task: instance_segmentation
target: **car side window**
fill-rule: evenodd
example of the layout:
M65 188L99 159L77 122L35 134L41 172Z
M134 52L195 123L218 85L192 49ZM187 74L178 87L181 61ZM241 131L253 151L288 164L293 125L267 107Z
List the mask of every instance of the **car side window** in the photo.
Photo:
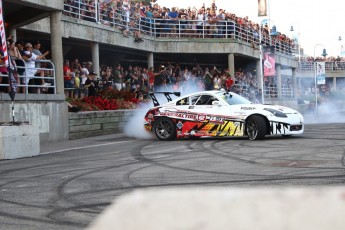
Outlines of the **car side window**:
M186 97L184 98L183 98L177 101L176 104L177 106L182 105L189 105L189 99L190 98Z
M218 99L210 95L202 95L196 103L196 105L212 105L212 102L217 100Z
M191 98L191 101L192 105L195 105L200 97L200 95L196 96L192 96Z

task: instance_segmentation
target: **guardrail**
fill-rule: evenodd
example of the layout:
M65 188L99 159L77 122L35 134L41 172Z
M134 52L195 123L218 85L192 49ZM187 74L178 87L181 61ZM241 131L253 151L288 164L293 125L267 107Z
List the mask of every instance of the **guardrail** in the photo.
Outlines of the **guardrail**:
M55 67L53 63L49 60L37 60L36 63L41 63L41 67L30 68L26 64L24 60L18 59L14 59L16 63L16 67L18 74L19 79L17 91L19 93L43 93L56 94L56 90ZM44 71L44 77L39 76L35 76L29 85L29 80L26 74L27 70L32 70L30 69L36 70L35 72L40 70ZM8 79L8 74L0 73L0 77L4 79ZM9 83L0 83L0 86L3 88L9 87Z

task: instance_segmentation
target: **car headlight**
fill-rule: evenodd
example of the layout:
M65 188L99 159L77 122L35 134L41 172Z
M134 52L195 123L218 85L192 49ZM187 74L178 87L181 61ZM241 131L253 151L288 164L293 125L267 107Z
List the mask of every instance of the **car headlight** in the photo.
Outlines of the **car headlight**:
M274 116L279 117L286 117L288 116L284 113L278 110L273 109L269 108L267 108L263 109L273 114Z

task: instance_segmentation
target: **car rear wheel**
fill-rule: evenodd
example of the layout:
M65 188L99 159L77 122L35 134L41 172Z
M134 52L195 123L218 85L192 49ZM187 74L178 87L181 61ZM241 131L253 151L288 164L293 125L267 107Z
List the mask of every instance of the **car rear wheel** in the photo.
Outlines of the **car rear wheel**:
M164 117L161 118L160 118L155 122L154 129L155 134L159 140L171 140L176 138L176 126L172 120L168 118Z
M248 136L249 140L261 140L265 138L266 132L266 123L264 118L255 114L247 119L246 126L246 132Z

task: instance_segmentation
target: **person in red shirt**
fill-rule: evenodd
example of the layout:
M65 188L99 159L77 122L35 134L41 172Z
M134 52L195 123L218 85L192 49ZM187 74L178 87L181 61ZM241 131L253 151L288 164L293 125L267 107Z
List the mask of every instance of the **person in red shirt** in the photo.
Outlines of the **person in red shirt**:
M147 74L148 75L149 87L149 91L153 91L154 89L154 85L155 77L161 73L154 73L154 67L150 67L150 68Z
M70 64L69 65L69 60L65 60L64 67L63 65L64 79L64 87L67 88L73 88L73 85L71 81L72 80Z
M231 76L230 73L227 77L225 84L226 86L226 90L229 91L230 91L231 88L234 83L234 81Z

